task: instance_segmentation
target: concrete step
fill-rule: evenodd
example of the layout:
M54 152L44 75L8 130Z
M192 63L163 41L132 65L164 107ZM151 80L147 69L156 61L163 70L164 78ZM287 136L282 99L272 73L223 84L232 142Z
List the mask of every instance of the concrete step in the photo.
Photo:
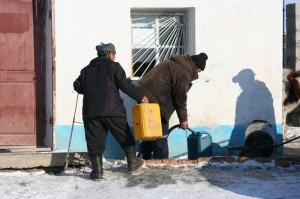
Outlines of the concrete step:
M300 143L296 142L295 143L291 142L292 143L285 144L283 148L283 155L298 156L300 157Z
M66 162L67 153L65 152L56 152L58 153L52 152L20 152L16 153L0 153L0 169L22 169L42 167L64 167ZM81 152L77 153L71 152L68 159L69 160L69 164L75 164L73 165L80 164L85 164L89 161L88 156L86 152Z
M43 147L42 148L32 147L10 147L12 148L6 147L1 147L0 149L0 153L18 152L51 152L51 148L47 148Z

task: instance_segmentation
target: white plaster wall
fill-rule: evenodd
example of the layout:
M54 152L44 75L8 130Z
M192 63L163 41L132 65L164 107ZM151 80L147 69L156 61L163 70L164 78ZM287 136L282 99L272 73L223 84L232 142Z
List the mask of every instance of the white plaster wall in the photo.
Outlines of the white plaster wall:
M193 124L211 125L234 124L235 112L235 105L237 98L241 91L240 87L236 84L232 82L232 77L245 68L251 68L256 74L255 78L265 83L267 87L273 95L273 105L275 110L276 122L281 124L281 96L282 62L282 1L278 0L228 0L224 1L216 0L212 0L202 4L196 11L196 52L205 51L209 57L205 74L200 74L200 79L192 89L189 98L190 121L191 119ZM255 110L250 110L245 107L244 114L251 114ZM257 108L263 106L262 101L257 101ZM197 111L193 107L201 106ZM200 99L195 101L193 98ZM252 121L243 121L247 123Z
M207 52L209 58L205 72L201 73L199 80L195 81L193 86L189 93L188 100L189 121L191 126L213 125L234 125L236 100L241 91L240 87L232 81L232 77L245 68L251 68L256 74L256 79L264 82L273 95L276 123L281 123L281 86L282 64L282 0L276 0L158 0L113 0L109 1L99 0L55 0L54 5L55 18L56 72L56 83L55 110L56 124L72 124L76 96L72 84L82 68L88 64L90 60L96 56L95 46L101 41L114 43L117 51L116 61L120 62L129 77L130 76L131 48L131 31L130 8L194 8L195 20L195 27L189 27L195 31L195 38L190 38L189 53ZM77 113L76 120L81 119L81 102ZM245 114L252 114L250 110L245 107ZM177 118L173 117L171 123L177 123ZM258 107L263 105L258 100Z

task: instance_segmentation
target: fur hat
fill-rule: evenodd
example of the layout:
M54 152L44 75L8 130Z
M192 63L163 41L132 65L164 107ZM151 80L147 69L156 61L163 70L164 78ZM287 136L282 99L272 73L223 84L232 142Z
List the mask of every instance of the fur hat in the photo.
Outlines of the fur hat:
M206 61L208 58L208 56L204 53L200 53L199 55L195 55L191 56L192 61L196 64L195 65L203 71L204 70L206 65Z
M105 44L101 42L100 43L100 44L96 46L96 48L98 56L104 56L108 55L109 52L116 53L115 46L111 43Z

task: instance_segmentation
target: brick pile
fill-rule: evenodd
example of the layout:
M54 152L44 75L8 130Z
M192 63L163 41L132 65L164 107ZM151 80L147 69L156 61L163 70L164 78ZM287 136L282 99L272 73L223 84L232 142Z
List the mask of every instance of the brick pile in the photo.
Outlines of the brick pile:
M221 156L217 157L201 157L195 160L181 159L164 159L158 160L156 159L146 160L146 165L195 165L201 163L244 163L247 161L254 160L258 163L262 163L263 164L267 163L271 163L274 161L275 165L281 167L289 167L293 165L300 165L300 159L299 157L295 158L291 157L277 157L273 158L267 157L258 157L254 159L253 159L246 157L238 157L224 156ZM115 164L120 164L125 160L115 160Z

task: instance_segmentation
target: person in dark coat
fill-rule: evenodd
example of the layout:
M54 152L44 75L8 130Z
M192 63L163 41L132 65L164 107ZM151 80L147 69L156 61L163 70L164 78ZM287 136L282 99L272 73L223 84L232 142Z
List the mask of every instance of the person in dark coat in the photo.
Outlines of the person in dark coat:
M199 53L201 54L191 56L187 55L173 55L168 59L165 60L160 63L139 80L136 86L145 92L145 94L148 98L150 103L158 103L160 107L163 134L163 138L152 141L141 141L139 149L139 156L145 159L165 159L169 157L168 142L166 137L168 134L170 117L175 110L179 119L180 127L184 129L188 128L187 103L187 93L192 85L191 81L198 79L198 73L204 70L206 65L206 61L209 57L204 53Z
M147 103L148 99L141 90L137 89L130 79L126 78L125 72L118 62L114 62L116 53L114 45L110 43L108 44L101 43L95 47L99 56L90 61L89 65L82 69L79 76L73 83L74 90L83 95L83 117L85 132L85 136L87 144L87 148L91 163L92 169L90 176L93 180L103 179L102 157L105 147L108 129L118 142L125 153L127 160L129 171L135 171L143 165L144 160L136 157L135 142L126 118L126 110L119 92L119 89L139 103Z

